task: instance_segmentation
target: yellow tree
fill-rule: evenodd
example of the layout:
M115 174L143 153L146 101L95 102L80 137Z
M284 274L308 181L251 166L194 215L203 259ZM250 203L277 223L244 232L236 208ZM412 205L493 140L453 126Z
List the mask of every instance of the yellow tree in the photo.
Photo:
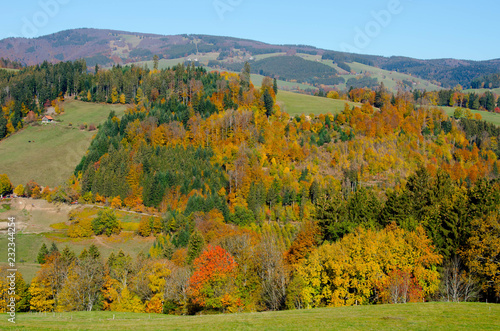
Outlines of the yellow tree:
M116 87L113 87L112 90L111 96L111 100L113 104L117 103L119 99L119 97Z
M468 242L469 249L463 251L462 254L466 261L466 263L470 270L481 277L483 290L487 293L494 293L497 298L500 298L500 220L498 212L494 212L484 217L476 219L471 222L472 230Z
M44 312L53 311L55 302L52 291L50 281L46 278L37 276L33 279L29 288L29 292L31 296L30 305L30 309L33 311Z

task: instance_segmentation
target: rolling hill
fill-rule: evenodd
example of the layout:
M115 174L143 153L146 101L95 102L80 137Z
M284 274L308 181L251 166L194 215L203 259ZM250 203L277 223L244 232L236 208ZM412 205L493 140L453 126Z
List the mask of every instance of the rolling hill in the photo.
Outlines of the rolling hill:
M295 80L299 83L314 80L314 84L338 85L351 78L335 74L338 69L347 75L352 74L341 69L347 66L357 72L357 67L362 64L370 68L364 68L363 72L375 72L382 70L387 73L393 72L399 76L396 80L409 83L411 87L420 88L453 87L458 84L468 88L475 79L500 72L500 59L485 61L474 61L450 59L422 60L396 56L388 57L354 54L331 51L303 45L273 45L251 40L228 37L201 35L161 35L98 29L74 29L32 39L20 38L9 38L0 40L0 56L29 65L38 64L44 61L54 62L74 60L84 58L89 66L108 66L149 61L156 55L168 65L191 60L210 67L236 68L246 61L255 61L255 72ZM304 68L304 64L307 69L304 77L294 78L290 76L290 69ZM320 64L325 64L334 70L321 69L327 76L316 75ZM300 63L293 56L299 56L307 61L320 63ZM288 73L283 75L283 69ZM281 54L282 58L276 59Z

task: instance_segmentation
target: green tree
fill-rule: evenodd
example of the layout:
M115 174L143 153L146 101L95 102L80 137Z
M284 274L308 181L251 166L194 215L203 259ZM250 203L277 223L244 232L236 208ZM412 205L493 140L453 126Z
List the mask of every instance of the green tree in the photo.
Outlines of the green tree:
M8 122L6 118L3 117L5 116L0 115L0 139L2 139L6 136L8 132L7 131L7 126Z
M49 252L49 256L50 255L54 253L58 253L59 251L59 250L56 244L55 243L54 241L51 245Z
M266 201L269 204L270 208L280 202L280 185L277 179L274 179L269 189L268 189Z
M46 256L50 253L49 252L45 243L44 242L40 249L37 256L37 261L40 265L41 264L45 263Z
M269 117L273 114L274 101L271 95L267 89L266 89L263 94L262 98L264 103L264 106L266 110L266 116Z
M241 206L237 206L235 207L235 211L232 215L231 213L230 219L231 223L233 223L237 225L244 226L252 223L255 222L255 217L254 213L245 207Z
M187 263L190 264L200 255L205 245L205 241L203 235L197 230L195 230L191 235L188 244L187 259Z
M278 88L277 79L275 78L273 78L273 90L276 96L278 93Z
M98 212L98 217L92 220L92 228L95 234L97 235L106 234L109 238L113 233L118 235L121 231L121 224L118 220L115 213L113 209L105 209Z
M240 83L242 88L246 91L248 90L250 86L251 70L250 64L247 62L245 62L242 71L240 75Z

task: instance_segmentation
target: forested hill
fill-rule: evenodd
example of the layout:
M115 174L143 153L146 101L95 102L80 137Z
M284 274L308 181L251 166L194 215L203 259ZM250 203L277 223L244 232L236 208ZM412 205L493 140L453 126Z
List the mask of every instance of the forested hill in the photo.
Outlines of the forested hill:
M161 59L186 59L190 57L196 58L208 54L214 60L230 63L248 60L264 55L293 55L298 53L317 56L325 60L332 60L341 67L350 62L357 62L386 70L409 74L428 80L444 87L453 87L460 83L463 87L469 87L481 77L500 72L500 59L485 61L473 61L449 59L423 60L396 56L386 57L336 52L303 45L273 45L251 40L228 37L201 35L161 35L98 29L74 29L32 39L20 38L9 38L0 40L0 57L23 63L27 65L39 64L45 61L53 62L78 60L84 58L89 66L99 65L106 66L152 60L154 55L158 55ZM262 68L267 74L279 76L279 72ZM313 72L309 72L309 79L315 77ZM331 82L331 77L324 81Z
M390 93L382 87L375 91L361 88L350 91L350 98L361 102L335 114L289 116L275 99L281 93L271 77L265 77L258 88L252 84L248 65L241 73L209 72L204 68L180 64L168 69L120 66L86 73L80 61L31 67L4 77L12 93L2 108L9 132L26 124L25 119L13 124L30 106L42 111L44 97L61 104L71 95L84 102L131 103L122 118L111 112L67 182L57 188L41 187L32 181L13 188L6 175L0 175L0 185L19 195L69 203L94 204L159 216L142 218L134 233L129 230L126 238L156 235L148 256L138 255L136 260L123 252L109 255L105 265L95 245L75 256L69 249L51 256L41 249L41 269L32 281L30 307L32 311L67 311L100 309L184 314L270 310L383 303L421 302L425 300L496 301L500 298L499 224L500 196L500 130L481 121L480 113L450 118L440 108L418 104L411 92ZM104 209L92 220L82 210L68 218L67 236L75 239L106 235L115 240L125 229L112 209ZM29 93L39 93L38 105L22 104ZM47 270L69 270L64 276L47 278ZM464 284L457 292L450 289L459 278ZM440 93L428 93L417 98L432 100Z

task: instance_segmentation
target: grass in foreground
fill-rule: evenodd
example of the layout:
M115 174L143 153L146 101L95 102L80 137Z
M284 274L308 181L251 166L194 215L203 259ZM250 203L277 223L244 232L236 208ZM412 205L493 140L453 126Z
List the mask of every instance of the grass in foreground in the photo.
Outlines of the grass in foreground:
M47 330L183 330L187 329L206 330L344 330L452 330L460 329L481 330L500 329L500 305L479 303L419 303L414 304L362 306L335 308L328 308L274 312L196 316L173 316L154 314L143 314L108 312L47 313L43 314L30 313L18 314L16 324L12 329ZM5 313L0 323L0 329L11 327Z
M124 113L126 106L122 105L112 105L85 103L78 101L71 101L64 104L65 113L55 118L59 123L37 126L30 126L0 142L0 173L6 173L14 185L25 184L31 179L36 181L39 185L53 187L63 184L70 176L90 145L92 138L96 131L91 132L79 129L79 125L86 123L97 125L107 119L110 111L114 109L119 117Z
M340 113L344 108L346 102L352 107L353 105L360 106L362 105L344 100L337 100L326 98L284 91L279 91L277 95L277 102L282 104L281 109L286 112L291 116L299 115L303 114L308 115L312 114L316 115L329 113L334 114Z

